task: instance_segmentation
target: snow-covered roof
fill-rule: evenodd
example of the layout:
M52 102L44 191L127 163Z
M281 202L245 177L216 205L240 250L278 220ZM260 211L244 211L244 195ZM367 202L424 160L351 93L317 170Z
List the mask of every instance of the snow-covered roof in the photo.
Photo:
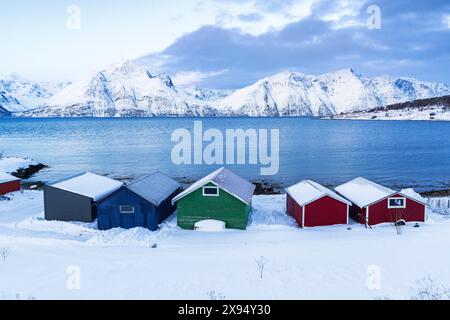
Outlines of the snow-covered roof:
M178 189L182 186L176 181L160 172L154 172L135 181L126 186L126 188L132 191L140 196L145 199L149 201L156 206L158 206Z
M203 178L193 184L183 192L178 195L174 198L172 202L174 203L180 199L204 186L209 183L213 183L219 187L245 203L248 204L251 202L255 188L255 185L242 178L231 171L227 169L222 167Z
M52 187L78 194L91 198L95 201L99 201L107 197L122 187L124 183L105 177L88 172L51 185Z
M290 187L285 190L300 206L303 206L321 198L325 196L328 196L344 203L351 205L351 203L331 190L313 181L309 180L303 180L297 184Z
M407 197L423 204L427 204L427 199L423 198L420 194L414 191L414 189L410 188L408 189L404 189L399 193Z
M379 201L394 194L399 193L393 190L382 186L366 179L360 177L334 188L338 193L351 201L359 207L362 208Z
M6 183L14 181L20 180L20 179L9 174L2 172L0 172L0 183Z

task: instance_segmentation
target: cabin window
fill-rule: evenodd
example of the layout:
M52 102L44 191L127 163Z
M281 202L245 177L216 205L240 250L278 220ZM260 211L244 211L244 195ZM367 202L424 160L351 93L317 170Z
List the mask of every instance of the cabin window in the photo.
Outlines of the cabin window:
M206 186L208 187L203 187L203 196L206 196L215 197L219 196L219 188L214 186Z
M120 213L123 214L132 214L136 211L135 210L134 206L120 206Z
M389 198L388 201L388 208L391 209L406 208L406 199L401 197L395 197L393 198Z

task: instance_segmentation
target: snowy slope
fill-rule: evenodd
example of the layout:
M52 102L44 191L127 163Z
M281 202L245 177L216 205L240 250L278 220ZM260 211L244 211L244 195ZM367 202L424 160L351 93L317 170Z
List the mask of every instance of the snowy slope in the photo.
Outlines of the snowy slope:
M418 120L441 121L450 121L450 95L445 96L415 100L388 105L382 108L367 110L369 111L363 111L347 113L332 117L335 119L347 119L370 120Z
M0 91L0 116L9 116L11 112L20 111L26 110L25 109L16 98L4 91Z
M178 91L167 74L153 75L144 67L138 66L129 61L127 61L111 66L67 87L49 99L43 108L24 113L28 116L58 116L118 117L159 116L200 116L208 114L208 108L187 101L188 96Z
M200 88L196 86L192 86L184 89L185 94L193 99L194 99L206 102L210 102L217 101L223 99L227 97L235 91L231 90L224 90L210 89Z
M449 255L445 254L450 246L450 220L429 211L427 223L418 228L408 225L401 236L397 235L395 229L389 225L365 229L363 225L339 226L299 229L294 219L285 214L285 196L256 196L253 203L254 211L247 231L199 232L179 229L176 225L176 216L171 216L156 233L140 228L128 230L118 229L106 231L97 230L95 224L86 224L43 220L43 194L37 191L26 191L10 195L11 201L0 202L0 249L4 254L0 258L0 297L4 299L255 299L373 299L381 298L410 299L425 289L419 280L429 276L437 287L450 287ZM257 261L264 261L264 271L261 277Z
M10 112L2 107L0 107L0 117L8 117L12 114ZM1 94L0 96L1 98Z
M13 157L0 157L0 172L11 173L15 172L19 169L26 168L30 166L30 165L34 165L37 163L36 162L30 159L21 158Z
M450 87L440 83L427 83L408 78L399 79L387 77L380 77L372 79L366 78L351 68L316 76L311 76L290 72L285 72L263 79L248 87L238 90L218 103L220 108L229 113L256 116L283 116L287 115L326 116L346 112L367 110L389 104L417 99L447 95L450 91Z
M226 113L233 114L241 114L251 116L277 116L281 115L300 116L306 116L314 114L334 114L333 108L325 98L320 87L321 83L317 82L314 78L298 73L285 72L263 79L248 87L238 90L224 99L218 102L218 107Z
M20 112L40 107L40 106L44 105L47 100L70 83L68 82L63 82L55 84L47 82L39 82L26 79L16 74L12 74L0 80L0 107L1 107L11 112Z

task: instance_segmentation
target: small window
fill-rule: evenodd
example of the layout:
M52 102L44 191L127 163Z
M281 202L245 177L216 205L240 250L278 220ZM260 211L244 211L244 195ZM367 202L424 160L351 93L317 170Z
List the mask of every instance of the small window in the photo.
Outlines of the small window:
M206 186L208 187L203 187L203 196L206 196L215 197L219 196L219 188L217 187Z
M402 208L406 208L406 200L407 199L398 197L396 198L389 198L388 201L388 207L389 209Z
M120 213L123 214L131 214L135 212L135 210L134 206L120 206Z

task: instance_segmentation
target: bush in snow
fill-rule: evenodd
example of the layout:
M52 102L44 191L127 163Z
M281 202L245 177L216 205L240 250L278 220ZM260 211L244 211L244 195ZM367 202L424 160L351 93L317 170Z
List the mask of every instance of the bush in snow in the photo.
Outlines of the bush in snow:
M0 256L3 260L4 261L5 261L10 252L8 248L1 248L0 251Z
M259 274L261 279L263 279L265 266L267 262L267 259L263 256L262 256L254 261L256 262L258 268Z
M418 295L412 298L412 300L446 300L450 299L450 289L442 285L438 284L429 276L424 278L419 281L419 290Z
M211 291L207 292L208 299L211 300L225 300L225 296L222 293L214 291Z

